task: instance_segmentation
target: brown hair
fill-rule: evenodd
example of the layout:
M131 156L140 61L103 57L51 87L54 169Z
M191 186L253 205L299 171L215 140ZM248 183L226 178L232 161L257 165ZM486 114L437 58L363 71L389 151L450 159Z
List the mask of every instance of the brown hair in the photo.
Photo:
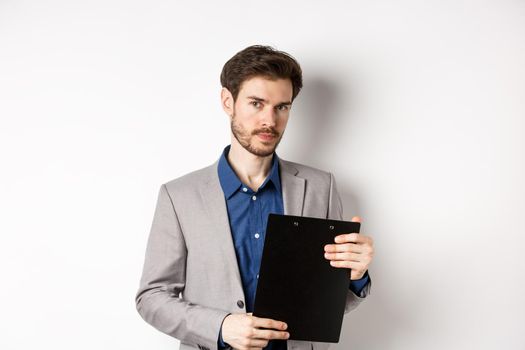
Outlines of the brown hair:
M221 85L229 90L236 101L241 86L244 81L256 76L262 76L271 79L290 79L292 84L293 89L292 102L302 87L302 72L299 64L292 56L284 52L275 49L269 46L255 45L248 47L237 53L224 64L220 77Z

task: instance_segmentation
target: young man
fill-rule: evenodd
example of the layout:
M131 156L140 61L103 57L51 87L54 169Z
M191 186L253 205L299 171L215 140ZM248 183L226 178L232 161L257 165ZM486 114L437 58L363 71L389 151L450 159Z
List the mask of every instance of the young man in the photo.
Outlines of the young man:
M287 340L289 336L284 321L253 317L252 313L267 220L269 213L342 219L342 207L332 174L303 165L280 159L275 152L285 130L292 103L302 87L302 73L299 64L289 55L269 47L255 45L240 51L225 64L221 76L221 98L223 110L229 115L231 126L231 142L214 164L166 183L161 186L148 242L143 272L136 298L136 307L143 319L159 330L180 340L180 350L194 349L207 350L229 348L242 349L303 350L327 348L329 344ZM337 236L334 243L325 246L325 259L336 268L349 269L349 285L345 313L355 308L370 291L370 279L367 272L373 255L372 238L361 234L349 233Z

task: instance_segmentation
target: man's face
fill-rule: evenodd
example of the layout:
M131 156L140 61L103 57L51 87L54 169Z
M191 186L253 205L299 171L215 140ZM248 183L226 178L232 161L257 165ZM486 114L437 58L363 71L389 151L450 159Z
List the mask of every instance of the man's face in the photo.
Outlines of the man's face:
M292 100L293 88L290 79L281 79L273 80L263 77L254 77L243 82L235 102L229 111L231 116L231 127L232 133L241 146L249 152L255 155L263 157L271 155L277 147L283 135L289 116Z

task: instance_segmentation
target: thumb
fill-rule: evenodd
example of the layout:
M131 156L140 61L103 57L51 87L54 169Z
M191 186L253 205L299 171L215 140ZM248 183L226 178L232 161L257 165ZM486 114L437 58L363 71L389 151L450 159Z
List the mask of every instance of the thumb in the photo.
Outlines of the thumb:
M359 216L355 216L353 217L352 217L351 221L353 222L357 222L361 223L362 221L360 217Z

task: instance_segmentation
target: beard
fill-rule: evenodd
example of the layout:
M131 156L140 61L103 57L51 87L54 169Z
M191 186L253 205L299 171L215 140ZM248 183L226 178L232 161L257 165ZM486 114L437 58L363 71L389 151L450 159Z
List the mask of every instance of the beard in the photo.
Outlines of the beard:
M272 127L267 127L254 130L250 132L240 125L237 121L234 113L231 120L231 129L232 133L241 146L246 150L251 153L255 155L260 157L264 157L272 155L280 142L282 138L283 134L279 135L279 133ZM263 146L258 148L254 143L258 140L254 140L259 133L267 133L276 136L276 138L270 141L265 142L260 140Z

